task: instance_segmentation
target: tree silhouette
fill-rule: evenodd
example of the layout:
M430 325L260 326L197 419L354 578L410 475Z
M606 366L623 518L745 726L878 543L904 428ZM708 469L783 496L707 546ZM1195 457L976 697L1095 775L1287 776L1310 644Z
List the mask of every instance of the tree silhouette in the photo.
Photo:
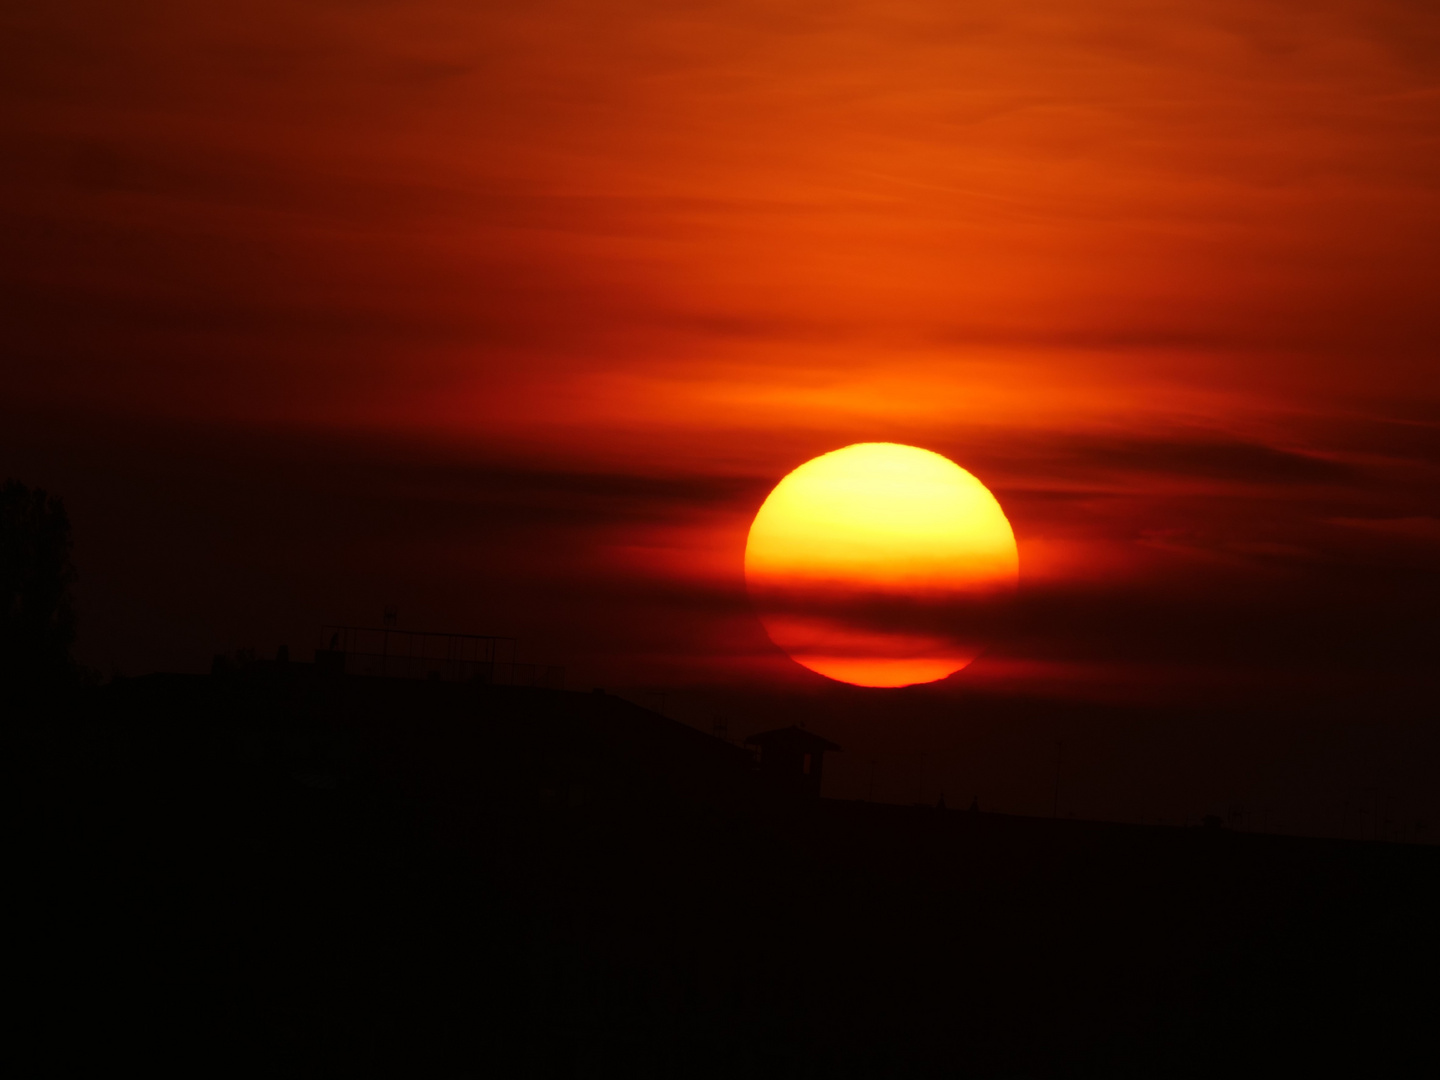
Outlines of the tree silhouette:
M11 687L59 682L72 673L70 654L75 635L75 611L71 589L76 576L71 560L72 540L68 516L61 501L12 479L0 487L0 681Z

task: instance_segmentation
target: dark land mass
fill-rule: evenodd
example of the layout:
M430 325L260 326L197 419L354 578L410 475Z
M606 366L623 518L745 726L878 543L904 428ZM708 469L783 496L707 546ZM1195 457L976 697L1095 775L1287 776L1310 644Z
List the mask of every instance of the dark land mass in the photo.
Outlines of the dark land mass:
M607 694L329 675L309 664L258 663L208 676L151 675L16 705L21 833L13 863L19 1045L42 1073L105 1065L158 1073L266 1075L964 1077L1299 1075L1303 1070L1386 1076L1439 1073L1440 848L1014 817L968 810L842 802L808 797L801 780L758 770L750 753Z

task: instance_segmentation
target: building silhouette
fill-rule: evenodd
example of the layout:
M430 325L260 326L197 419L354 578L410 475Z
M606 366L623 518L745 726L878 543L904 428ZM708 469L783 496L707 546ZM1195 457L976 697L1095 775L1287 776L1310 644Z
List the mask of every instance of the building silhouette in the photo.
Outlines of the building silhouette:
M156 674L85 689L67 703L65 737L48 738L20 773L26 830L16 873L30 953L18 970L47 1056L98 1046L109 1061L185 1059L174 1073L285 1070L296 1075L596 1075L917 1077L1216 1076L1252 1060L1289 1072L1410 1075L1438 1062L1433 1033L1440 872L1434 848L1018 816L819 798L825 756L839 746L797 726L759 732L738 746L614 695L476 679L432 678L410 649L379 648L397 667L351 671L343 633L331 629L321 641L345 663L236 657L207 675Z
M759 769L762 777L778 789L811 798L819 798L822 786L824 753L839 752L841 748L836 744L797 726L792 726L754 734L745 739L745 744L756 746L759 751Z

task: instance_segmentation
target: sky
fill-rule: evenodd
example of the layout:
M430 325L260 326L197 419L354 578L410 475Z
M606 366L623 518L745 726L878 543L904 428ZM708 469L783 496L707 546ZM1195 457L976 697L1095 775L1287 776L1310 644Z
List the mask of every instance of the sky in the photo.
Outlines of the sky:
M1219 811L1243 825L1346 834L1440 826L1435 796L1440 519L1440 10L1418 2L623 3L257 2L108 4L58 1L0 12L1 471L64 497L75 526L83 660L102 671L207 670L212 653L284 643L304 655L322 622L374 623L388 603L409 628L516 634L531 660L565 665L571 686L617 688L703 726L722 713L735 736L799 716L846 747L826 781L837 795L969 802L1011 810L1177 821ZM774 483L812 456L862 441L898 441L943 453L985 482L1010 516L1020 551L1020 618L987 655L946 683L907 692L849 692L779 655L746 603L741 566L747 526Z

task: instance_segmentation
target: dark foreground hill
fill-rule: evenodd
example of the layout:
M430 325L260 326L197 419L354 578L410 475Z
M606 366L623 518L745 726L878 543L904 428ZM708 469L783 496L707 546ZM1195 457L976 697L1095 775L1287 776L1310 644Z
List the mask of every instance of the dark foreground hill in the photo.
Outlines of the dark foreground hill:
M127 681L30 710L22 727L21 840L14 859L21 1049L46 1070L142 1068L150 1074L493 1076L1197 1076L1342 1070L1358 1075L1428 1075L1438 1065L1440 860L1438 849L1072 822L802 799L757 777L748 753L605 694L334 677L297 665L215 677L158 676Z

